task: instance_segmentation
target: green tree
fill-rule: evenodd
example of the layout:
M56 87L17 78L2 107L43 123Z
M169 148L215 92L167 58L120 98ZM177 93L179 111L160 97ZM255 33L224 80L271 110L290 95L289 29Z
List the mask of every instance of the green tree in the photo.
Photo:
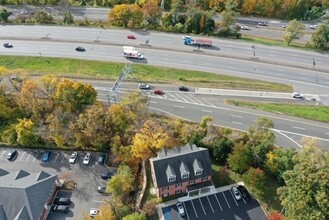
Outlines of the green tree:
M229 166L233 171L238 173L241 174L245 173L249 168L251 165L253 161L252 155L249 148L244 146L244 145L240 143L235 145L231 154L230 153L227 160L229 165Z
M147 220L147 219L144 213L135 213L137 212L134 213L124 217L123 220Z
M264 191L264 188L266 180L266 176L264 172L264 171L259 168L255 168L251 167L243 174L242 178L246 183L254 188L254 193L255 191L258 195L262 195Z
M0 22L8 22L8 18L12 15L12 12L8 11L6 8L2 7L2 9L0 11Z
M291 21L288 27L287 27L285 32L283 36L285 42L287 42L287 45L291 45L290 44L293 40L298 39L304 35L303 31L305 27L305 25L301 22L295 19Z
M222 164L225 164L227 160L228 155L231 153L234 146L234 143L226 138L221 138L215 145L213 151L213 155L216 160L217 161Z
M73 24L74 22L74 17L70 10L69 9L65 9L63 12L64 16L63 21L64 24Z
M285 215L287 219L311 219L324 220L329 219L329 191L328 187L329 183L329 155L328 151L319 149L314 146L309 146L302 149L300 153L295 155L293 159L295 164L294 169L284 172L283 178L286 185L278 189L279 196L285 209Z
M321 25L317 30L316 32L312 34L312 36L311 40L314 44L316 48L321 48L319 49L325 50L329 48L328 46L329 42L329 24L324 24L326 25Z
M237 6L238 6L237 2L234 0L229 0L225 2L225 10L221 12L222 21L221 22L221 27L226 29L230 29L231 26L235 24L236 18L238 15L239 14L235 11Z

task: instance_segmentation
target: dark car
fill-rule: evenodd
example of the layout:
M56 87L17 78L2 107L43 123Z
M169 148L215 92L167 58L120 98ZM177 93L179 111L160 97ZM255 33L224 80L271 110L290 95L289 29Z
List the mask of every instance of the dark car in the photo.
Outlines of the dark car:
M52 152L48 151L44 153L42 157L42 162L48 162L50 158L51 153Z
M135 39L137 38L133 35L127 35L127 38L130 39Z
M85 52L86 51L85 48L78 46L80 47L76 47L75 50L79 52Z
M106 192L106 188L108 187L105 186L100 186L97 188L97 192L100 193L105 193Z
M13 48L13 45L10 43L5 43L2 45L6 48Z
M185 86L179 86L179 90L182 91L189 91L189 88Z
M267 26L267 23L265 22L259 22L258 25L261 26Z
M113 175L113 173L111 172L106 172L101 174L101 179L102 179L106 180L111 178Z
M102 154L102 155L99 156L98 161L99 164L102 165L104 164L106 156Z
M245 187L246 186L240 185L236 188L240 191L240 195L241 194L243 198L247 200L247 199L251 198L251 197L248 191Z
M7 160L11 161L15 158L18 153L16 150L13 150L7 154Z
M55 206L54 206L53 210L54 212L63 213L67 213L69 209L69 207L64 205L57 205Z
M165 94L162 90L158 89L156 89L155 91L154 89L154 94L160 95L164 95Z
M54 204L61 205L69 205L71 202L72 201L68 198L62 197L56 197L54 201Z

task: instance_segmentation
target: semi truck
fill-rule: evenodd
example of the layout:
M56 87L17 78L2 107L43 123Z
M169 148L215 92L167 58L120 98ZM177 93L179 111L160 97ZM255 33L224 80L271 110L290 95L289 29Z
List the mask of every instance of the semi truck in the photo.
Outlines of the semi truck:
M204 47L208 47L212 46L212 41L207 39L203 39L201 38L194 40L189 36L186 36L182 39L184 40L184 44L187 45L198 46L198 47L202 46Z
M128 59L128 58L139 59L144 59L144 57L141 53L140 54L136 48L128 46L124 46L123 48L124 56L125 57Z

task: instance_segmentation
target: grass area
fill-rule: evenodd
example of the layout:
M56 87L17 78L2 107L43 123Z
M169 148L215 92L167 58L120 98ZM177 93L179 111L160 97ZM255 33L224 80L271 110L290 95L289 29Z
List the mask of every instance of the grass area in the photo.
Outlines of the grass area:
M329 107L327 106L302 105L302 104L279 103L272 103L256 102L242 101L238 101L236 104L234 100L227 100L226 103L234 105L237 105L265 111L293 116L317 121L329 123Z
M182 84L189 86L201 87L218 88L242 89L255 90L292 92L292 86L252 79L209 73L198 71L185 70L170 68L158 67L147 65L133 64L133 73L129 75L127 80L136 81L141 81L167 83ZM73 59L61 58L31 57L19 56L0 56L0 65L7 68L16 73L35 74L50 74L69 77L83 77L99 79L106 79L115 80L125 63L119 63L95 61Z

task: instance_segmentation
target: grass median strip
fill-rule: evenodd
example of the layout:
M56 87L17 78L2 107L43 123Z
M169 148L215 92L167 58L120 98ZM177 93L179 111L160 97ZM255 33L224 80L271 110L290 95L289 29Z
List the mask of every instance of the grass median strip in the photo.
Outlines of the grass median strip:
M274 103L254 102L244 101L226 100L226 103L234 105L237 105L254 109L256 109L270 112L283 114L302 118L307 119L328 123L329 121L329 107L327 106L323 106L305 105L301 104L279 103Z
M141 81L178 84L184 84L189 86L200 87L218 88L241 89L253 90L274 91L291 92L293 88L289 85L275 83L240 77L234 77L227 75L210 73L199 71L186 70L145 65L133 64L133 73L129 75L127 80L136 81ZM74 77L81 77L99 79L103 79L116 80L119 73L123 67L125 63L119 63L95 61L63 58L33 57L19 56L0 56L0 65L7 68L16 73L29 74L37 74L41 75L45 74L49 74Z

